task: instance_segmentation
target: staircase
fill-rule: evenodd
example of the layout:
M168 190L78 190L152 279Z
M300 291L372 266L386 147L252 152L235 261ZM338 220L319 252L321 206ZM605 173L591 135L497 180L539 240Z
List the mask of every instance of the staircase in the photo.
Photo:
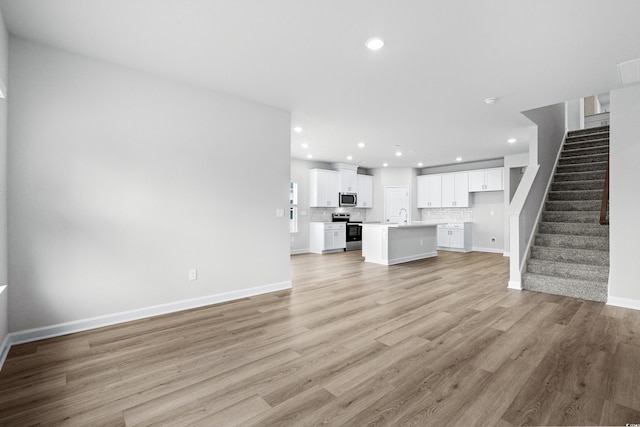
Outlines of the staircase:
M568 133L552 183L527 265L527 271L523 276L523 288L530 290L596 301L606 301L608 292L609 258L609 227L599 223L605 177L609 152L609 127L605 126Z

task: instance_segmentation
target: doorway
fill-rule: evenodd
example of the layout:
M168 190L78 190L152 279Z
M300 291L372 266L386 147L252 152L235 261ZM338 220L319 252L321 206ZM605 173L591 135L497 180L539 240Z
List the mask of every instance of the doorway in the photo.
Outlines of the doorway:
M409 195L409 191L408 187L385 187L385 196L384 200L385 206L385 223L393 224L410 222Z

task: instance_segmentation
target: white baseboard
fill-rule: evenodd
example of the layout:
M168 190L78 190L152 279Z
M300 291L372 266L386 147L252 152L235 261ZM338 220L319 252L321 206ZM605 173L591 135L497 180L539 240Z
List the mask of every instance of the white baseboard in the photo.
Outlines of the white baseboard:
M510 257L510 252L506 251L508 252L503 252L503 256L506 257Z
M640 300L630 299L618 297L609 296L607 300L607 305L609 305L638 310L640 310Z
M0 359L0 370L11 346L83 331L156 316L220 303L283 290L292 289L291 281L282 282L222 293L138 309L54 325L47 326L9 333L5 339L1 348Z
M504 253L503 249L495 248L490 248L476 247L472 247L472 251L484 252L493 253L498 253L502 254Z
M522 290L522 287L521 282L511 281L509 281L508 284L508 288L511 289Z
M291 250L290 253L291 255L302 254L310 253L310 249L308 248L304 249L299 249Z

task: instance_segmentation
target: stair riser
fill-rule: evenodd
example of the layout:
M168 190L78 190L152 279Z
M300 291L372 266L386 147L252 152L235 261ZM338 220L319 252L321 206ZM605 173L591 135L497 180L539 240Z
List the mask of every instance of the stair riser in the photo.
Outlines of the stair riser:
M564 146L565 149L570 147L575 148L583 148L595 146L608 145L610 143L608 135L601 135L596 138L581 137L573 138L568 138L565 143Z
M605 180L606 171L593 171L591 172L584 172L562 173L556 173L554 176L554 182L572 181L591 180Z
M601 302L606 302L608 293L606 285L602 286L573 286L569 287L557 282L539 279L540 276L531 275L523 277L523 288L529 290L570 297Z
M563 158L579 156L597 154L609 153L609 145L582 149L567 150L563 150L561 156Z
M584 172L605 171L606 173L607 162L588 162L586 163L579 163L567 165L558 165L556 169L556 173L565 173Z
M577 223L549 222L542 222L540 225L538 230L540 234L557 234L568 235L609 237L609 227L598 224Z
M537 260L527 263L527 272L546 275L586 280L607 282L608 280L609 272L607 267L603 266L599 269L593 268L586 268L587 266L579 264L574 266L558 265L552 263L546 264Z
M585 264L605 266L609 266L609 257L607 252L594 251L560 250L557 248L533 247L531 253L531 258L542 260L546 260L575 263L580 264Z
M545 207L545 211L600 211L601 207L601 201L597 200L588 200L584 201L578 200L571 201L552 201L546 202Z
M535 238L535 245L542 247L568 248L573 249L583 249L605 251L609 251L609 241L607 237L589 236L556 235L555 235L537 235Z
M549 192L549 201L577 201L602 200L603 190L590 190L588 191L553 191Z
M604 179L598 180L566 181L556 182L552 183L551 187L551 191L564 191L587 190L603 190L604 186Z
M564 165L580 163L597 162L606 162L608 157L608 153L603 153L599 154L586 156L578 156L572 157L560 158L558 164L560 165Z
M563 212L561 211L548 211L542 213L542 220L545 222L579 223L582 224L595 224L599 222L600 212L588 211L590 212L578 211Z

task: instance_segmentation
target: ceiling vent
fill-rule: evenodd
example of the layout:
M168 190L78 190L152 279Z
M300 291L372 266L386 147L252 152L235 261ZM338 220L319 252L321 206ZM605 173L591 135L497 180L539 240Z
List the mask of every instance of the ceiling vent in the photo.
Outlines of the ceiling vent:
M636 59L630 61L619 63L618 66L619 78L622 85L627 85L635 83L640 82L640 59Z

